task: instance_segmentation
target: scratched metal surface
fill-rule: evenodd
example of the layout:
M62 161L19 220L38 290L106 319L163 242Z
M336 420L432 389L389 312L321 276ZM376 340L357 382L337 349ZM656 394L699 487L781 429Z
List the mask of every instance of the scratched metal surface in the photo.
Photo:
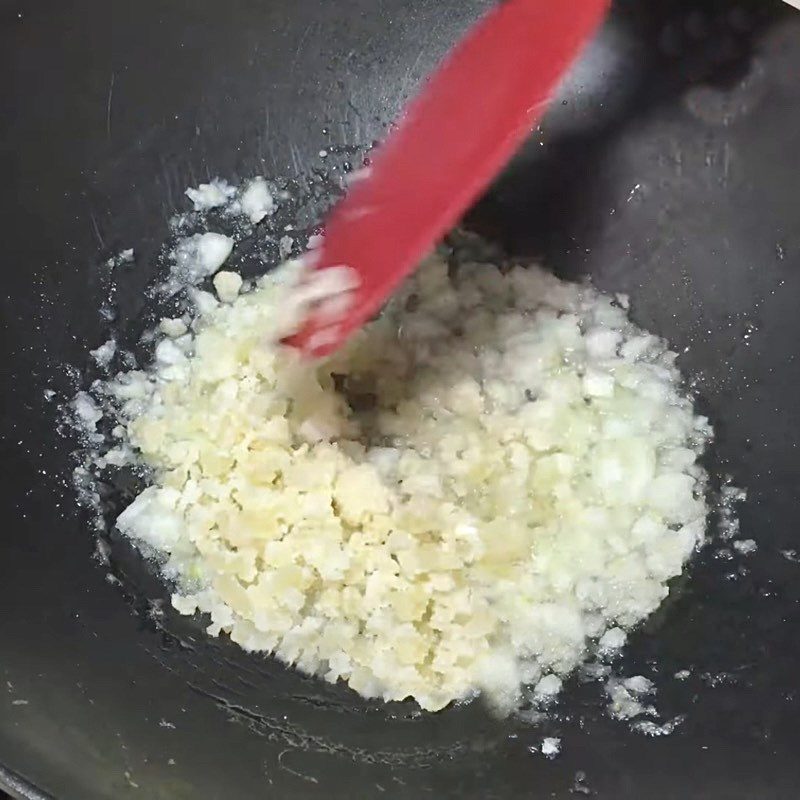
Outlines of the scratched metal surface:
M114 297L123 330L143 315L142 289L153 276L168 217L182 205L182 189L210 176L300 178L301 212L311 219L326 199L331 167L317 157L321 147L342 146L341 161L363 153L442 52L488 3L483 0L228 1L146 0L124 7L99 1L0 3L1 149L5 180L2 342L0 598L0 778L15 794L81 800L120 798L568 797L590 794L603 798L794 798L800 771L796 762L799 568L786 554L796 548L798 409L796 405L800 231L793 166L800 140L800 23L775 2L623 2L515 164L470 215L470 224L513 252L541 255L563 276L590 276L605 289L631 293L635 319L687 349L682 363L720 434L714 462L751 490L741 527L761 548L753 560L733 566L709 547L665 609L635 636L626 669L655 677L664 713L687 718L669 739L649 740L604 717L602 692L572 681L558 717L545 727L494 720L477 704L423 716L411 705L372 704L205 637L197 624L169 613L160 582L124 543L111 539L111 567L95 559L96 543L68 488L70 442L54 434L54 412L41 396L45 386L68 390L62 364L80 364L107 332L97 311L110 292L101 262L123 247L136 247L137 263ZM530 752L546 734L563 737L564 754L551 763ZM689 682L671 680L678 669L691 669Z

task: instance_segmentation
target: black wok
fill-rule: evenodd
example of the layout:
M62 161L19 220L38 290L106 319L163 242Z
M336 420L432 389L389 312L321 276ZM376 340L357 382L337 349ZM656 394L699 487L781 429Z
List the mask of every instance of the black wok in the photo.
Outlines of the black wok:
M796 798L799 791L800 566L791 553L800 547L800 359L800 14L779 1L619 0L605 30L519 158L466 221L510 253L540 256L564 277L590 276L601 289L630 293L635 321L671 340L703 409L716 425L713 470L749 490L741 512L742 535L758 541L757 554L731 563L714 543L702 552L661 611L633 636L624 670L655 676L664 717L687 717L670 737L648 739L605 717L600 688L570 681L556 719L544 726L493 719L478 703L427 716L411 705L370 703L204 636L192 620L174 619L163 602L167 592L125 543L98 544L70 486L72 440L57 433L57 409L42 394L49 386L64 395L75 385L63 364L85 364L85 351L103 341L109 323L96 312L110 294L105 258L133 246L138 259L110 299L122 328L142 318L144 286L153 278L168 216L184 205L182 189L210 176L298 178L310 201L301 211L313 219L335 177L317 156L322 146L340 146L341 159L361 157L439 56L488 4L488 0L142 0L136 3L0 1L2 220L0 492L0 783L21 796L82 800L137 798L570 798L725 800ZM565 752L552 763L528 750L546 735L561 735Z

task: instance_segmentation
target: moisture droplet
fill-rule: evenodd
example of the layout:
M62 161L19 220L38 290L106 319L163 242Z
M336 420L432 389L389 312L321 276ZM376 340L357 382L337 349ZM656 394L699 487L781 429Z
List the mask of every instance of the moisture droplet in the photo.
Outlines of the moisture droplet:
M754 334L759 331L759 326L755 323L751 321L747 321L744 326L744 330L742 338L748 346L751 341Z
M776 243L775 248L776 255L779 260L784 260L786 256L786 252L784 246L780 243Z

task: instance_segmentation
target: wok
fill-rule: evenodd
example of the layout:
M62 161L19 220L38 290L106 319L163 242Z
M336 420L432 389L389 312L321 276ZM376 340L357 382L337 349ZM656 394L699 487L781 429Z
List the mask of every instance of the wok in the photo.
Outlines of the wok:
M342 686L327 686L205 635L197 622L173 616L158 578L126 543L93 534L70 486L72 438L58 432L57 401L47 402L43 391L73 392L76 377L63 365L85 365L87 349L104 341L109 323L96 310L109 301L123 330L147 316L143 289L154 277L169 215L186 206L182 189L214 175L234 179L259 174L296 181L307 201L296 209L311 225L337 181L331 165L362 156L438 58L488 5L488 0L147 0L126 4L89 0L0 2L3 191L0 613L0 784L21 797L85 800L136 798L570 798L725 800L798 796L800 565L794 559L800 513L800 201L800 15L778 0L619 0L609 21L518 158L465 221L510 254L539 257L564 278L590 277L603 290L630 293L634 320L672 341L692 389L717 430L711 468L749 491L740 513L741 535L759 543L755 556L734 559L715 541L699 554L660 612L633 635L622 671L653 676L663 717L686 716L671 736L649 739L608 718L601 688L571 679L554 719L541 724L495 719L477 702L423 715L413 705L364 702ZM111 289L105 259L126 247L136 248L136 264ZM548 734L563 738L563 754L552 762L531 751ZM324 165L317 154L328 145L337 157Z

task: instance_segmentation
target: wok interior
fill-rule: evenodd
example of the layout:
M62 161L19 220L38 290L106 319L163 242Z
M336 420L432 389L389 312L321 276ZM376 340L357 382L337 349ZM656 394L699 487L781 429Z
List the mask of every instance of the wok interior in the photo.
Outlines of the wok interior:
M800 26L778 3L618 3L609 24L516 162L469 215L466 223L508 252L539 257L564 278L589 277L602 290L630 293L635 322L669 339L718 436L713 463L750 492L740 524L761 546L745 574L730 580L731 567L708 547L662 609L634 640L624 670L656 673L664 714L689 714L678 735L652 743L604 717L599 689L572 681L556 718L545 726L493 719L477 704L421 716L412 704L385 706L311 680L203 635L197 623L172 617L161 581L127 544L111 538L111 567L93 562L85 517L75 509L69 476L71 442L56 435L54 408L42 399L42 389L72 390L61 364L84 364L87 350L105 339L107 323L96 313L111 291L104 260L126 246L136 248L136 268L120 276L112 300L119 326L133 338L149 316L143 290L155 274L169 216L183 205L182 190L209 176L296 179L298 224L311 226L330 198L333 167L362 156L435 60L487 4L387 1L381 7L349 0L347 10L311 0L258 7L235 1L224 13L208 4L164 6L149 0L124 13L93 1L78 10L53 6L6 29L15 114L3 122L4 140L14 148L4 319L8 409L3 419L8 531L4 543L2 634L11 646L5 670L18 704L0 721L0 763L58 797L134 797L137 784L154 797L380 795L517 796L532 789L567 797L580 770L600 797L638 797L644 784L653 796L786 796L795 774L787 743L798 733L794 705L796 565L781 554L796 547L794 478L798 413L792 390L800 381L796 362L799 219L793 178L799 111ZM565 736L565 753L551 766L528 751L553 732ZM264 240L243 255L246 268L256 274L274 254ZM131 497L132 486L113 486L107 498L110 512ZM692 681L678 685L670 675L692 669ZM323 166L316 154L331 144L335 155ZM159 69L146 52L166 54Z

